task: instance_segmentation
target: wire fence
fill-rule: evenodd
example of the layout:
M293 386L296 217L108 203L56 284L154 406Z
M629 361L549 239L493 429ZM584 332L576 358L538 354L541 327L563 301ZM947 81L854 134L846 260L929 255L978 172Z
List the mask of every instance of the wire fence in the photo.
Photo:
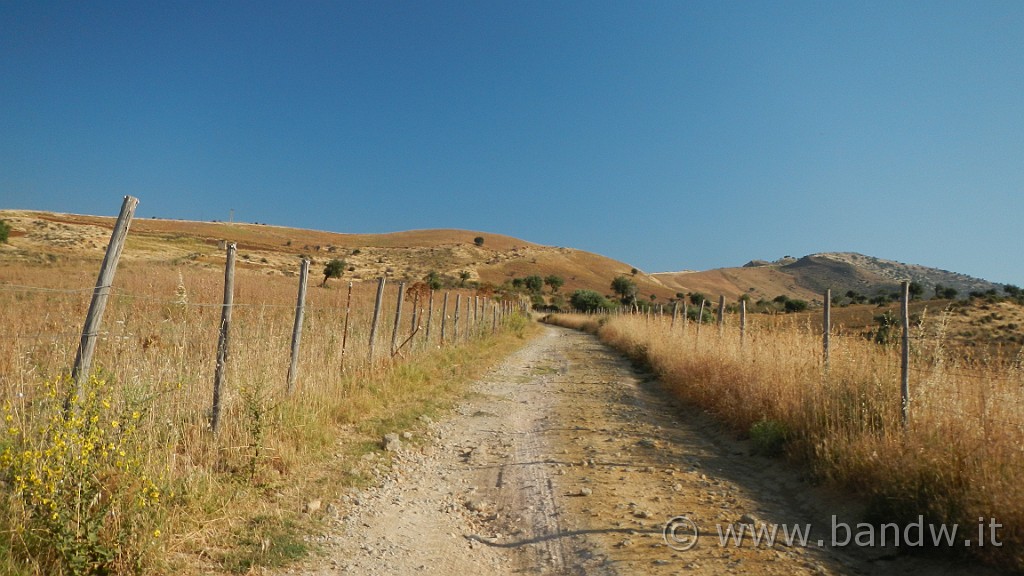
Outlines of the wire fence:
M266 389L284 391L293 353L297 363L296 389L327 388L371 370L379 370L439 348L458 346L505 330L509 317L527 308L519 298L480 293L470 288L431 289L423 282L336 280L328 286L314 286L302 307L302 347L292 351L296 308L296 279L245 272L239 274L234 302L228 391L237 389L243 382L258 382ZM167 385L185 386L191 396L207 396L214 377L220 317L225 305L215 300L223 284L217 271L184 266L133 267L110 290L104 324L92 334L98 338L96 369L120 379L126 388ZM0 393L5 398L32 397L45 381L66 374L83 337L82 321L96 288L59 286L67 280L58 276L46 277L51 286L8 281L0 277ZM385 283L380 309L374 310L374 296L381 283ZM405 306L403 317L395 313L400 296ZM380 317L376 332L371 331L374 316Z
M1024 349L1013 343L995 353L979 340L947 334L944 315L935 316L932 323L908 323L905 334L898 325L889 336L878 341L875 332L846 330L838 334L832 322L826 338L824 316L819 321L805 315L801 318L758 314L725 313L719 318L713 313L687 317L680 306L676 314L663 308L654 308L644 311L626 308L610 311L611 316L631 317L659 330L663 338L679 338L685 343L678 353L685 355L702 348L757 346L760 350L771 349L774 341L785 336L800 335L799 339L785 338L788 348L775 352L793 362L802 361L816 369L822 382L830 381L830 362L860 362L871 367L873 386L890 390L887 405L904 408L903 425L907 426L916 405L948 408L976 404L971 413L980 419L1008 430L1024 431ZM773 361L764 357L750 355L748 362ZM902 354L900 343L905 335L908 345L907 355ZM905 391L901 391L902 373L907 374ZM594 313L589 316L604 316L608 313ZM846 358L853 353L857 359Z

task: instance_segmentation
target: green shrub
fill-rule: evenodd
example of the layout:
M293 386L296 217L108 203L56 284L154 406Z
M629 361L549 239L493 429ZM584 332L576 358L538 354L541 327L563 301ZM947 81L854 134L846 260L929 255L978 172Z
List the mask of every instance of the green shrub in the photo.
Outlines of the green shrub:
M11 228L9 224L5 220L0 220L0 243L7 243L8 241L9 235Z
M585 289L579 289L572 293L569 301L572 308L582 312L594 312L609 309L612 305L605 297L596 291Z
M786 312L799 312L804 311L808 308L808 304L806 301L797 299L787 299L784 304L784 308Z
M523 278L523 284L526 289L532 293L539 294L543 291L544 282L543 278L538 275L531 275Z
M778 456L782 454L789 436L789 432L786 426L781 422L774 420L762 419L751 426L750 432L750 436L753 452L760 455L771 457Z

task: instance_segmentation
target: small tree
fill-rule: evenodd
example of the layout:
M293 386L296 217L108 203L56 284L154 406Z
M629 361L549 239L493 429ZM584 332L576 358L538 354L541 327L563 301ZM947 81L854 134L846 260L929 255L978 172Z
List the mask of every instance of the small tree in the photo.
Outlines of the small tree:
M637 287L634 281L630 278L623 275L620 275L613 280L611 284L611 288L614 293L620 296L621 300L624 304L635 302L635 296L637 291Z
M564 280L562 277L552 274L544 278L544 283L548 285L551 289L553 293L557 293L560 287L564 284Z
M332 278L341 278L346 267L346 262L343 260L337 259L333 259L325 265L324 272L324 279L320 287L324 287L327 285L327 281Z
M464 270L459 273L460 282L460 286L465 286L466 281L471 278L471 272Z
M911 281L908 287L909 296L911 300L919 299L924 293L924 289L923 285L915 281Z
M699 292L694 292L689 294L689 300L691 304L695 306L699 306L699 305L706 300L705 295Z
M474 244L477 246L483 246L484 242L484 238L482 236L478 236L474 238Z
M0 220L0 244L8 242L9 235L11 228L9 224L5 220Z

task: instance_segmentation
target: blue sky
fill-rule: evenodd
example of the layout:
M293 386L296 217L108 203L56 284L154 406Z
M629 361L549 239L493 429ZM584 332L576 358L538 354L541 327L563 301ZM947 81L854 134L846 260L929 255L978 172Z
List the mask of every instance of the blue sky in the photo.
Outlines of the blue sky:
M346 232L373 232L450 227L513 235L531 241L598 252L649 271L712 268L825 251L852 251L1024 285L1021 226L1024 221L1024 2L1008 2L636 2L482 1L468 2L61 2L0 0L0 207L115 215L124 194L140 197L138 216L207 220L235 220Z

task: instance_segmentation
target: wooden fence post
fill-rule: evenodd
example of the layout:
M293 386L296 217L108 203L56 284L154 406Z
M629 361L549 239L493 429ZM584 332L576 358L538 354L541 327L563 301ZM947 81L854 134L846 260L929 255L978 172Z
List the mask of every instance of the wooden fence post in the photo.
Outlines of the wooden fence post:
M348 282L348 293L346 301L342 346L341 351L341 370L344 374L348 334L349 330L349 323L351 304L353 286L353 282Z
M230 243L227 247L222 315L218 343L211 415L211 430L215 435L218 431L221 407L221 392L224 380L229 349L229 338L232 315L234 274L237 247L236 243Z
M724 317L725 297L724 295L720 295L718 306L717 315L717 324L719 333L721 333L724 325Z
M826 289L824 296L823 325L823 364L826 371L828 370L830 361L830 343L831 321L831 289Z
M444 294L443 301L441 321L441 345L445 344L446 340L447 312L448 309L449 293L447 290Z
M371 323L371 327L369 339L369 361L372 367L374 360L376 336L379 323L381 308L382 308L384 291L386 281L386 277L380 277L375 302L375 306Z
M902 336L901 373L901 416L903 428L906 429L908 425L909 415L909 385L910 341L909 300L909 281L903 281L901 284L901 306L902 326L903 332Z
M415 345L415 336L418 332L419 323L421 314L419 308L420 293L417 290L414 295L413 306L411 317L410 337L409 338L410 351L414 351Z
M673 301L672 315L670 327L670 331L672 328L673 330L676 323L678 314L678 301L674 302Z
M287 387L286 389L289 394L293 391L298 369L298 359L301 337L304 312L304 304L306 295L308 275L310 262L308 258L303 258L300 269L299 288L297 300L291 347L291 360L287 380Z
M475 328L479 321L479 316L478 312L480 305L480 296L474 296L472 302L472 312L473 324Z
M430 338L432 331L432 321L434 306L434 291L432 288L429 293L429 300L426 323L427 323L425 338L426 343L429 347L430 343Z
M456 295L455 307L455 311L453 321L453 342L458 343L459 333L459 324L461 305L461 293Z
M75 384L74 396L79 400L83 394L83 385L90 372L98 334L116 270L134 213L139 200L131 196L125 196L108 245L100 270L82 331L79 345L71 373L71 377ZM65 400L65 411L69 410L71 403L70 394Z
M697 322L697 336L699 337L703 319L703 312L707 301L704 299L701 300Z
M739 303L740 307L739 314L740 312L740 337L741 345L745 344L746 324L746 298L741 298Z
M405 289L405 283L401 282L399 285L392 339L391 348L391 355L394 356L398 350L398 336L400 328L404 297Z

